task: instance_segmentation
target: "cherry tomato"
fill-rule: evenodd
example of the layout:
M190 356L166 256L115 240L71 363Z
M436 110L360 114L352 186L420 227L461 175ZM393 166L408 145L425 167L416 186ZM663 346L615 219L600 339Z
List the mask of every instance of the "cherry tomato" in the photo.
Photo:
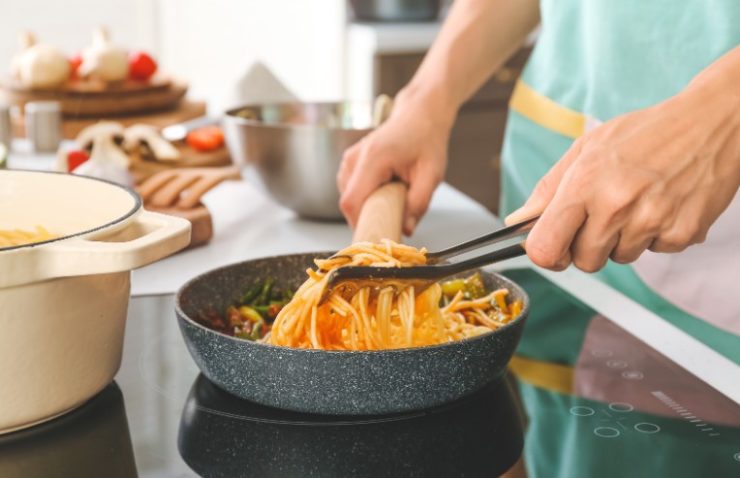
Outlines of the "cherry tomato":
M191 147L199 151L211 151L217 149L223 145L224 141L224 135L220 127L216 126L206 126L189 132L186 139L186 143Z
M76 54L69 58L70 67L71 73L71 78L78 78L78 70L82 62L82 57L80 53L76 53Z
M67 166L68 172L72 172L79 166L88 160L89 156L87 152L82 150L72 150L67 153Z
M141 81L146 81L157 71L157 64L151 56L142 51L131 51L129 55L129 74L131 78Z

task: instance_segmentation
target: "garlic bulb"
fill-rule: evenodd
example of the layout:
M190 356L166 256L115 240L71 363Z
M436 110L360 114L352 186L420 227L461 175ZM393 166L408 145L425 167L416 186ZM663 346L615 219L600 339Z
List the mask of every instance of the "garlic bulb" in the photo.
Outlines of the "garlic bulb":
M52 46L43 44L37 44L33 35L29 32L25 32L21 37L22 50L13 59L11 65L12 75L23 85L30 88L49 88L56 87L67 81L70 75L70 64L66 57L57 49Z
M82 53L82 62L78 71L82 77L90 77L102 80L108 82L120 81L125 79L128 75L128 55L125 50L115 46L110 43L109 37L106 28L100 27L94 31L92 45L84 49Z

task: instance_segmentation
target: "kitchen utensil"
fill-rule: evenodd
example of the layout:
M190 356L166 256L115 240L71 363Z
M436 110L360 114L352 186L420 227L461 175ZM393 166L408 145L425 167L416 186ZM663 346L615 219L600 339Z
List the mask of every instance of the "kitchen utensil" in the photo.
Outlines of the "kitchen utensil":
M155 174L142 183L137 189L145 204L160 208L171 207L182 209L188 209L197 205L204 194L224 180L233 179L242 179L239 169L235 167L223 167L221 168L185 168L165 170Z
M432 21L436 20L439 14L441 4L441 0L350 0L356 19L363 21L378 22L399 22Z
M497 330L469 339L425 347L375 351L330 351L281 347L229 337L199 324L193 319L206 310L222 311L239 299L245 288L256 280L273 276L282 287L297 288L305 279L305 268L312 267L315 256L326 257L331 254L309 253L252 260L215 270L191 280L177 294L176 315L189 351L202 372L218 386L237 396L270 406L311 413L360 415L393 413L432 407L466 396L480 389L502 374L518 343L529 308L528 296L520 287L496 273L480 271L487 289L509 288L511 300L523 300L523 310L518 318ZM355 240L383 237L399 240L406 186L391 182L373 193L363 206L358 222Z
M336 288L344 286L350 281L359 281L369 286L387 286L393 284L412 285L417 295L433 284L451 275L527 254L522 242L502 247L456 262L448 262L447 260L482 248L492 244L498 244L518 236L525 236L535 224L538 216L465 242L441 251L426 253L427 265L406 267L348 266L334 270L329 275L328 282L321 299L322 304Z
M184 220L143 210L140 198L130 189L100 180L74 175L45 172L19 171L0 171L0 228L33 230L38 224L59 237L48 241L0 249L0 423L0 434L48 420L77 407L110 383L120 364L130 284L130 270L151 263L184 247L189 241L189 223Z
M244 106L227 111L223 124L228 147L235 164L242 166L254 165L261 185L281 204L306 217L322 219L341 219L342 215L338 207L339 193L336 184L336 177L343 152L372 130L372 103L287 103Z
M206 126L219 125L220 121L219 119L207 116L204 116L184 122L170 125L162 129L161 133L164 138L165 139L171 142L184 141L190 131Z
M479 271L487 289L509 288L511 300L523 300L524 308L519 318L496 330L470 339L424 347L376 351L329 351L281 347L231 337L202 326L193 319L206 310L222 311L236 302L252 281L272 276L280 286L296 288L305 280L305 269L314 266L313 258L330 256L315 252L251 260L214 270L190 281L178 292L176 306L177 319L190 354L205 376L221 388L236 396L268 406L309 413L358 415L397 413L427 408L443 404L473 393L503 374L520 338L529 308L529 301L523 289L502 276L492 272Z
M152 176L163 171L190 168L215 168L227 166L232 164L227 147L222 147L213 151L201 152L196 150L184 143L180 142L174 144L180 153L181 160L169 162L138 160L135 157L130 166L130 171L134 178L135 183L140 184Z
M58 147L62 139L61 126L61 110L58 102L50 101L37 101L26 104L25 109L25 124L27 137L30 141L32 147L35 152L54 152Z
M155 211L180 217L188 220L191 224L191 241L189 247L193 247L204 244L210 240L213 234L213 227L211 214L208 210L200 201L203 195L222 181L229 179L237 179L241 178L239 169L235 167L224 167L220 168L186 168L165 170L155 174L141 184L138 190L148 209Z
M406 476L429 477L461 477L500 476L520 458L523 443L523 429L511 390L505 380L497 380L468 398L427 411L420 411L391 416L374 416L366 417L312 415L280 410L237 398L221 390L201 375L196 380L184 405L178 433L178 449L185 462L200 476L236 477L245 475L260 477L391 477Z

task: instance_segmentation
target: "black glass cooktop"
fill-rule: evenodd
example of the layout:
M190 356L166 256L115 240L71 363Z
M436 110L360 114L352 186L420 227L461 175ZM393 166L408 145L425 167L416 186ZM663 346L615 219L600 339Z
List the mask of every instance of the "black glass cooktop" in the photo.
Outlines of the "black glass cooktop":
M609 477L614 476L740 476L740 410L735 403L639 340L567 295L587 320L584 330L568 338L553 334L549 344L526 343L512 363L512 373L469 398L435 409L399 415L360 418L317 416L282 411L240 400L222 391L200 375L183 344L173 313L173 296L135 298L130 303L122 368L113 383L80 409L46 424L0 437L0 477L173 477L204 476L234 477L467 476ZM543 361L532 350L546 349L559 360ZM527 287L528 275L515 277ZM553 284L538 285L559 292Z

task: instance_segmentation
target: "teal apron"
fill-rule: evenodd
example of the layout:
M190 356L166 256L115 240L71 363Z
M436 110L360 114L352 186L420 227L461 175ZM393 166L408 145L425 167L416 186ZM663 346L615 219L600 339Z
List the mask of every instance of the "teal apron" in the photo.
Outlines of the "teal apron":
M585 130L592 119L605 121L624 113L656 104L679 92L701 71L722 55L740 43L740 0L587 0L541 0L542 26L535 49L521 78L523 85L541 100L583 116ZM590 444L578 439L578 450L565 438L572 423L568 405L575 398L562 387L548 387L525 379L522 383L522 396L531 421L525 455L530 476L623 476L630 472L617 460L613 463L598 462L609 452L601 447L605 438L594 435ZM502 186L501 215L506 215L522 205L538 181L569 148L575 136L570 128L563 129L517 105L528 103L512 101L502 156ZM593 312L577 306L570 298L554 293L552 287L532 273L515 273L532 297L533 311L518 351L518 359L575 368L592 322ZM694 314L645 282L633 267L610 262L597 277L735 362L740 364L740 336ZM663 471L671 476L690 476L698 470L689 466L692 439L677 437L676 454L681 457L681 445L688 455ZM640 453L639 449L617 449L616 453ZM740 318L738 314L731 325L736 331Z

